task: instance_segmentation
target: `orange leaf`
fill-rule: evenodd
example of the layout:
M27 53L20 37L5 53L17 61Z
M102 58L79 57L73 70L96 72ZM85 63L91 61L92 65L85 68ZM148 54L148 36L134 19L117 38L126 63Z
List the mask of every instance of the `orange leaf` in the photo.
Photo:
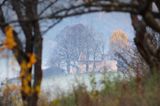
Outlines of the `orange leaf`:
M29 61L27 65L28 69L29 68L34 64L36 63L37 59L36 60L36 56L33 52L32 54L29 54Z
M16 45L16 43L14 39L13 30L12 26L8 25L5 29L6 38L4 42L4 45L9 49L13 49Z

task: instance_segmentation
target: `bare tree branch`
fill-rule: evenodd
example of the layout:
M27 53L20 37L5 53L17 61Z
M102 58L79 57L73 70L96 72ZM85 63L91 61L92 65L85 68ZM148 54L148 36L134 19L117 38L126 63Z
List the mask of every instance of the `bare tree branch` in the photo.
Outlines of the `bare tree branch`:
M79 15L90 13L97 12L103 12L101 11L110 12L114 11L119 12L124 12L131 13L137 15L141 14L141 9L140 11L139 5L135 4L120 3L116 2L118 3L105 3L107 4L97 3L97 4L95 3L88 5L84 3L79 5L72 6L68 8L64 8L56 11L52 13L49 15L41 17L33 17L30 19L24 18L26 19L13 20L7 23L13 23L27 21L27 22L32 21L48 19L58 19ZM155 12L151 12L152 15L157 18L160 18L160 14Z
M47 32L55 26L63 20L61 19L58 20L47 28L46 30L42 32L42 35L46 34Z
M59 0L55 0L54 2L50 2L52 3L50 4L41 11L39 15L40 16L45 12Z
M1 4L0 5L1 8L8 0L3 0Z

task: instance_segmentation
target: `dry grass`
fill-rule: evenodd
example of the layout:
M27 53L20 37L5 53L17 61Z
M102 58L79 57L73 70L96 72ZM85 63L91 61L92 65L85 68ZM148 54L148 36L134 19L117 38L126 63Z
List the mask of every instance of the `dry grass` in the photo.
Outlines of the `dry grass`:
M50 98L49 98L47 93L41 93L41 94L38 105L41 106L160 106L160 96L159 98L160 92L160 76L158 75L154 75L153 77L147 78L139 77L141 78L132 78L132 79L128 81L124 80L119 81L119 80L112 82L104 78L104 80L102 84L104 85L103 90L99 91L94 88L90 91L87 91L87 87L82 84L79 84L79 86L74 88L73 92L67 95L67 96L62 95L58 98L50 101ZM22 106L21 101L19 93L17 91L18 87L17 89L15 86L11 86L4 89L4 96L3 100L7 100L5 106ZM91 82L93 86L91 87L94 87L95 82L92 79Z
M159 98L160 92L160 76L156 75L149 78L134 78L129 81L124 80L112 82L105 80L103 84L104 84L104 88L100 91L98 91L95 89L89 92L87 91L85 86L81 85L74 90L73 93L67 96L62 96L62 97L52 101L50 105L51 106L160 106L160 96Z

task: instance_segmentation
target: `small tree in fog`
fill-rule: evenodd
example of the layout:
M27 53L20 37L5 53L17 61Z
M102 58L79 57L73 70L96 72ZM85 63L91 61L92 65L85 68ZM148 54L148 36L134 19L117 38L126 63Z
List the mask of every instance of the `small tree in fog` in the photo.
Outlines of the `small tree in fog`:
M54 58L51 58L51 63L55 63L59 62L56 60L61 60L61 64L66 64L67 73L68 72L70 72L70 67L76 67L79 71L78 62L84 62L82 63L86 64L86 71L90 70L89 69L89 61L92 60L100 59L102 52L102 47L104 46L103 39L100 35L96 35L96 33L92 30L85 26L81 24L78 24L70 27L66 27L65 29L61 31L61 33L57 35L56 39L57 43L56 46L53 52L57 55L50 56ZM83 59L81 58L82 56L83 54ZM57 58L58 59L53 59L55 58Z
M141 74L143 70L148 70L148 68L142 57L140 55L135 45L134 46L134 42L128 40L128 36L124 31L120 30L117 30L113 32L110 40L110 52L112 56L111 57L116 60L118 64L117 63L118 67L118 70L125 73L132 72L141 71Z

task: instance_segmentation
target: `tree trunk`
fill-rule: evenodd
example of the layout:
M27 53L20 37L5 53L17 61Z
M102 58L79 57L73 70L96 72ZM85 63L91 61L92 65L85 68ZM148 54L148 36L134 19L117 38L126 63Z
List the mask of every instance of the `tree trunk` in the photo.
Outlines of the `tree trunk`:
M38 50L35 52L37 57L40 57L38 58L37 59L37 63L35 64L34 75L34 80L33 87L34 91L32 97L32 105L30 106L37 106L38 101L38 97L41 89L42 75L43 75L42 72L43 74L41 66L42 62L42 57L41 59L42 55L42 40L40 37L39 41L40 39L39 44L40 45L37 45L36 49Z
M132 22L132 24L136 32L136 35L134 40L137 48L139 52L143 58L150 68L150 74L154 75L152 74L156 73L160 73L160 50L159 46L158 49L156 44L155 46L155 41L153 41L153 38L156 37L150 34L152 33L147 32L146 27L147 29L147 27L143 21L138 19L138 17L134 15L131 16Z
M30 106L37 106L39 94L41 89L41 85L43 74L42 69L41 65L42 67L42 54L43 42L42 44L43 40L42 35L40 29L40 25L38 21L35 21L33 25L34 33L34 52L37 57L37 62L35 63L34 72L34 78L33 87L34 91L32 95L32 105ZM39 16L37 14L37 10L34 15L35 15L35 17Z

